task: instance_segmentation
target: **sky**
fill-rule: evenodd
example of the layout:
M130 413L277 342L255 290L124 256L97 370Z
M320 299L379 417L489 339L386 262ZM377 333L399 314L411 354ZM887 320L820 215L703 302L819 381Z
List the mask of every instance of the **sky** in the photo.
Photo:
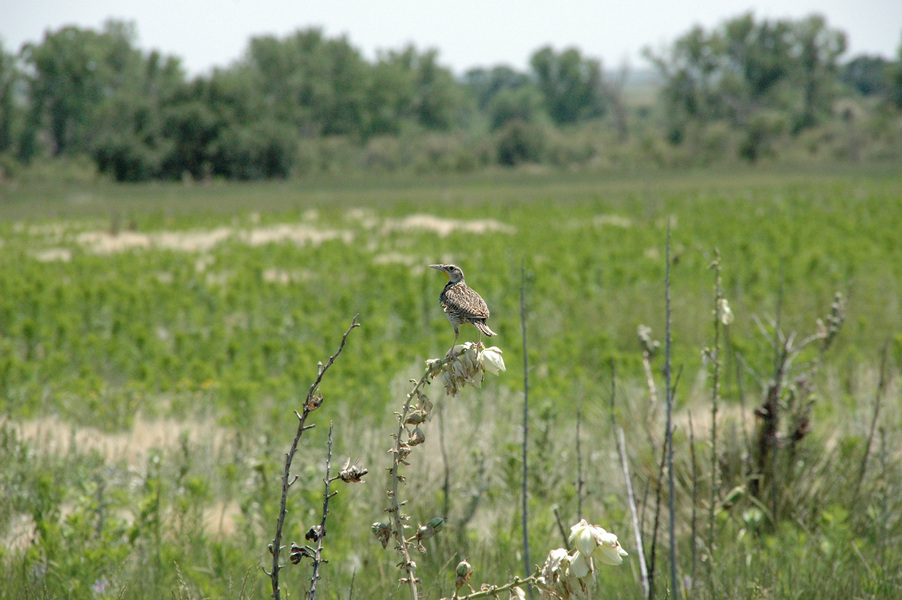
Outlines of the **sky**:
M634 70L650 67L640 54L644 47L661 50L697 24L709 29L751 10L757 18L801 18L816 13L825 16L829 26L846 32L850 48L845 58L865 53L894 59L902 42L902 1L898 0L681 0L607 0L521 0L512 3L493 0L315 0L1 0L0 5L0 39L6 52L17 52L24 42L40 42L47 30L54 31L66 25L97 29L110 17L135 23L138 47L178 57L190 75L206 74L215 67L227 67L242 56L251 37L266 35L285 36L301 28L320 27L329 38L343 35L370 61L381 51L398 50L412 43L418 50L437 49L439 62L459 75L471 68L504 65L526 72L530 56L541 47L578 47L584 56L600 59L606 69L616 69L625 65Z

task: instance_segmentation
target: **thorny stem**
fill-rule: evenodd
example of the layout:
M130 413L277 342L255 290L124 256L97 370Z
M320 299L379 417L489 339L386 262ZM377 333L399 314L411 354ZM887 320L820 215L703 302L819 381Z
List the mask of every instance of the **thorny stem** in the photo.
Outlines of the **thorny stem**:
M275 533L270 549L272 557L271 570L267 573L271 580L273 600L281 600L281 591L279 583L279 573L282 567L280 561L281 546L285 518L287 513L286 507L289 488L294 482L291 478L290 472L293 459L304 431L313 427L305 425L308 414L319 406L313 400L319 385L326 371L330 368L342 351L350 332L355 328L360 326L357 320L359 315L355 315L350 326L343 335L339 348L329 359L325 365L320 364L318 368L318 375L309 390L304 405L302 413L295 412L299 421L296 434L285 458L285 463L282 475L282 480L280 506Z
M335 479L331 477L331 467L333 432L333 425L330 420L330 426L328 438L328 448L326 464L326 471L324 481L325 486L322 516L321 522L319 527L317 545L313 559L313 569L310 586L308 593L308 600L314 600L316 593L316 585L319 578L319 571L322 561L323 541L326 534L326 522L328 511L328 506L329 500L338 492L330 492L330 483Z
M444 365L456 359L467 350L462 350L456 354L446 357L440 361L429 366L420 380L416 382L413 388L408 394L402 412L398 418L398 427L393 448L390 451L392 455L390 502L390 506L387 510L392 523L392 534L397 542L397 549L403 559L399 567L403 569L406 575L405 579L411 593L411 600L418 600L418 591L416 573L416 564L411 557L409 547L409 541L405 539L403 519L399 497L400 467L402 463L402 451L407 448L403 438L406 428L406 421L410 412L412 400L419 397L419 391L435 373L439 372Z

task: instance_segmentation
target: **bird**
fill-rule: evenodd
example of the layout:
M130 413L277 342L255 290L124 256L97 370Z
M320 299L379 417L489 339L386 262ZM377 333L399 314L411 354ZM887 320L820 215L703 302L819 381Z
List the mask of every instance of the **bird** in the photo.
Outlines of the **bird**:
M449 355L453 352L459 337L459 327L464 324L469 324L475 327L479 333L479 345L483 334L490 337L496 335L489 327L486 322L490 315L489 309L486 303L478 293L466 285L463 271L459 266L452 264L434 264L429 266L446 274L448 278L448 282L440 294L440 303L455 332L455 340Z

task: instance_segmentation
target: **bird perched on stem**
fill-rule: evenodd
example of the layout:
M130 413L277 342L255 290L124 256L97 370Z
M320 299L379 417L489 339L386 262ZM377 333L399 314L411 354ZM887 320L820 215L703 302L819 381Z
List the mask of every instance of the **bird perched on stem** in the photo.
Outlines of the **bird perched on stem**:
M451 353L459 338L459 327L463 324L469 324L475 327L479 333L479 342L481 345L481 335L492 336L496 335L488 326L486 322L490 314L488 306L478 293L466 285L463 271L459 266L452 264L435 264L429 266L441 271L447 275L448 281L440 295L441 305L455 332L455 338Z

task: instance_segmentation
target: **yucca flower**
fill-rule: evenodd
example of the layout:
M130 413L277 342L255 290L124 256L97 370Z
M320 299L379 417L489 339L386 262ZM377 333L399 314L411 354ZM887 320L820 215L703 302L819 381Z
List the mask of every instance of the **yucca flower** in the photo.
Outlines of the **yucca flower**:
M456 345L449 353L454 357L446 363L439 359L431 359L426 361L433 378L440 377L447 394L455 397L459 392L466 384L480 389L486 372L497 375L501 372L506 370L502 356L502 352L498 347L482 348L472 342Z
M628 555L620 545L616 535L605 530L599 526L589 524L584 518L571 528L570 543L575 545L579 553L586 558L590 572L593 564L589 561L593 556L605 564L618 565L622 563L623 557Z

